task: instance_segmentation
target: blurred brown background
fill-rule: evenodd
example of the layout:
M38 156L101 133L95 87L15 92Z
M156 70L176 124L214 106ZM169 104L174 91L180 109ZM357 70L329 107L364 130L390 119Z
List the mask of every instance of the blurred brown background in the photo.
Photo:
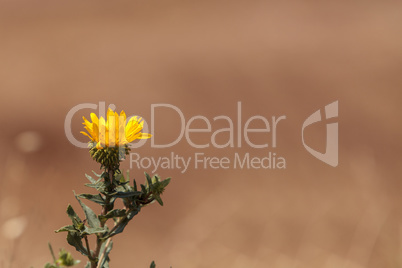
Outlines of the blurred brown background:
M192 169L183 174L178 170L157 170L161 177L174 177L164 196L165 206L150 205L128 227L124 235L116 236L111 267L148 267L153 259L159 267L232 267L316 268L402 267L401 143L402 29L402 3L398 1L302 1L293 3L282 1L17 1L0 2L0 126L0 267L40 267L51 258L46 245L49 240L56 249L63 247L72 250L65 240L65 234L54 234L54 230L70 222L64 210L69 202L78 207L71 191L84 192L85 173L99 170L85 149L79 149L69 143L64 133L64 120L68 111L77 104L105 102L150 121L151 104L167 103L180 107L187 119L201 114L211 119L219 115L236 116L236 102L242 101L244 119L257 114L267 117L286 115L278 130L278 147L271 150L286 158L287 170ZM302 147L300 131L302 123L311 113L339 99L339 167L333 168L314 158ZM195 150L184 140L172 149L156 149L146 145L134 151L145 156L166 156L172 151L182 156L193 156L196 151L211 156L231 156L236 152L264 156L266 151L247 147L237 148ZM154 138L173 140L180 126L174 113L159 116ZM324 149L325 125L318 125L306 132L307 141L312 147ZM82 141L87 140L80 135L82 114L88 117L90 109L76 113L73 119L73 133ZM143 170L131 169L131 176L143 181ZM262 144L268 138L257 133L253 140ZM197 142L208 142L210 136L198 134ZM227 126L215 123L214 130ZM83 256L74 252L75 257L84 261Z

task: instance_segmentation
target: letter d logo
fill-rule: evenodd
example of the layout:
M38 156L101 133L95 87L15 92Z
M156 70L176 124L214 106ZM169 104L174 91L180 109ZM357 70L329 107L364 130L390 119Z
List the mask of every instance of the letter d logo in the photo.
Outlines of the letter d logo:
M321 122L321 115L320 110L317 110L304 121L302 128L302 141L304 146L308 152L318 159L334 167L338 166L338 123L328 123L326 126L326 150L324 154L317 151L308 146L304 141L304 129L308 126L317 122ZM338 117L338 100L332 103L325 106L325 115L326 119Z

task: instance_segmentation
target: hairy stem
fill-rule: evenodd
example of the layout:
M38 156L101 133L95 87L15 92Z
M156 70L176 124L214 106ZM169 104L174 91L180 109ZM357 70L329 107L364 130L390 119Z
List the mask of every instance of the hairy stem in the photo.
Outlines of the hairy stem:
M49 241L48 246L53 259L53 261L56 265L56 258L52 247ZM0 267L2 267L1 265Z
M111 192L114 188L113 184L114 176L114 169L112 168L108 168L107 167L106 172L108 172L108 180L109 187L108 191ZM96 248L94 254L94 260L95 258L96 260L99 255L100 251L103 241L101 238L101 234L97 236L96 244ZM110 206L110 202L111 198L108 196L106 196L105 201L105 205L102 206L101 216L102 215L103 216L107 214ZM91 262L91 268L97 268L100 258L99 260L95 262ZM105 225L105 222L101 220L101 225L102 229ZM106 249L108 247L105 247L105 251ZM103 252L102 257L104 254Z
M102 261L105 257L105 254L106 250L108 247L111 241L111 238L108 238L105 246L105 250L100 257L98 262L98 266L95 268L101 268L103 267L99 267L100 263L102 263Z
M86 246L88 253L89 256L91 256L91 253L89 245L88 238L86 235L84 239L85 239Z

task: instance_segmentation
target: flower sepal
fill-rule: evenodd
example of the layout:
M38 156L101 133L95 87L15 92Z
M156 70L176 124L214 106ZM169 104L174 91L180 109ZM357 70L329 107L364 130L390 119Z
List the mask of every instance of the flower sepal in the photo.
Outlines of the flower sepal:
M89 146L90 150L90 154L93 159L104 167L113 168L118 167L120 162L124 160L129 153L130 151L130 147L126 144L122 146L116 147L118 146L112 147L106 147L98 149L95 142L89 142L88 148Z

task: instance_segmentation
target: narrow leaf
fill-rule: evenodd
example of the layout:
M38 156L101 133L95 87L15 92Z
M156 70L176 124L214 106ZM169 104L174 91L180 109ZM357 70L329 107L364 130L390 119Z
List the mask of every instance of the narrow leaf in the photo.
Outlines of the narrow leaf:
M100 227L100 222L98 218L92 209L91 209L83 203L75 193L74 194L76 198L80 204L85 213L88 224L91 228L95 228Z
M94 188L100 192L104 192L106 188L106 185L104 181L99 181L93 184L85 184L85 186L92 188Z
M69 217L72 221L73 225L76 227L80 226L82 221L81 220L77 214L75 212L71 205L68 205L67 209L67 213Z
M83 245L81 239L81 237L77 234L79 233L73 232L69 232L67 236L67 242L71 245L75 247L77 251L86 256L88 256L88 253L86 249Z
M158 195L157 195L154 197L157 202L162 206L163 206L163 202L160 196Z
M89 235L99 233L105 233L107 230L105 228L99 227L95 228L87 227L85 225L85 229L82 231L81 235Z
M134 178L133 181L134 191L137 191L137 184Z
M48 242L48 246L53 259L54 264L56 262L56 258L51 244L52 243Z
M146 188L143 184L139 185L141 186L141 189L144 194L146 194L148 192Z
M160 179L158 175L154 175L152 180L154 184L156 182L157 184L160 180Z
M129 212L126 217L120 219L118 223L117 224L117 228L114 230L109 234L102 239L106 239L122 232L128 223L133 217L139 213L140 209L136 209Z
M73 225L69 225L67 226L62 227L54 232L56 232L56 233L68 231L66 232L79 232Z
M139 196L143 193L141 192L136 191L133 191L129 192L116 192L110 195L117 198L127 198L137 196Z
M105 203L103 199L100 195L100 194L95 195L89 194L82 194L78 195L78 197L86 199L101 205L105 205Z
M98 174L94 171L92 169L92 171L96 177L97 176L99 178L101 178L103 173L99 174Z
M161 182L164 187L165 187L170 183L171 179L170 177L166 179Z
M108 219L116 217L122 217L126 215L126 210L122 209L115 209L110 211L105 215L100 215L99 218L102 221L106 221Z
M145 172L143 173L145 174L148 185L148 186L152 185L152 180L149 174Z
M85 173L86 178L93 184L97 183L95 182L97 181L90 176L86 174Z
M121 219L120 219L118 223L117 228L114 230L109 234L105 237L103 239L109 238L113 236L122 232L123 232L124 229L127 225L130 220L126 217L125 217Z

